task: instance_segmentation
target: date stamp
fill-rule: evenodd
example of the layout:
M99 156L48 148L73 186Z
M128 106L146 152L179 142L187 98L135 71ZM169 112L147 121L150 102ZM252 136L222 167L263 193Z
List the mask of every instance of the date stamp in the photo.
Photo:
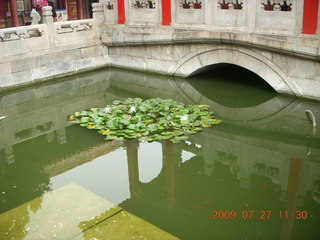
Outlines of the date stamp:
M212 219L216 220L221 219L245 219L243 220L251 219L255 219L268 220L273 218L284 219L294 218L300 220L304 220L308 218L308 212L304 210L298 210L294 212L284 211L273 212L270 210L262 210L258 211L250 210L237 211L233 210L213 210L212 213Z

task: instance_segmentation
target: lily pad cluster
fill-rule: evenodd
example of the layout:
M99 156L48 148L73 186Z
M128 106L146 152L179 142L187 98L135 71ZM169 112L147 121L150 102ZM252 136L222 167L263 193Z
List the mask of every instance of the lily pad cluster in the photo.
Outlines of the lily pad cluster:
M188 138L188 134L195 134L202 131L202 127L210 127L221 122L213 116L213 112L208 111L209 105L185 105L170 99L165 99L155 98L144 100L137 98L128 98L123 101L114 101L112 105L108 105L104 108L92 108L86 111L77 112L69 116L69 120L89 129L95 129L101 134L106 136L105 139L110 141L115 140L133 139L137 138L143 142L150 142L160 140L166 140L170 139L173 143L177 143Z

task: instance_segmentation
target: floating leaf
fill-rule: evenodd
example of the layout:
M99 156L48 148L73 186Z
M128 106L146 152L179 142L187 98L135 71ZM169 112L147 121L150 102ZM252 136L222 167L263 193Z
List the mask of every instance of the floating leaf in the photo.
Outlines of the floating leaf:
M76 112L68 117L69 120L89 129L96 129L100 134L105 135L108 141L118 140L139 138L140 141L150 142L160 140L165 140L169 139L175 143L188 139L187 134L194 134L199 132L203 129L200 127L211 127L212 125L221 123L221 120L216 119L208 109L209 105L185 105L174 101L170 99L165 100L158 98L149 99L144 101L139 98L128 98L123 101L115 100L112 105L108 105L103 108L91 108L87 111Z

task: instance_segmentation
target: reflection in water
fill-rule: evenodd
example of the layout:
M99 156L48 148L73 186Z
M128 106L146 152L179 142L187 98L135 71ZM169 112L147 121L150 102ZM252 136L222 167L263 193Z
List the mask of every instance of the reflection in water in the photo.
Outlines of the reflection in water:
M205 73L188 78L188 82L204 96L223 106L234 108L244 108L257 106L275 97L277 94L266 82L254 73L232 64L220 64L215 66ZM208 85L214 85L208 89ZM213 80L215 84L211 84Z
M3 95L0 102L0 115L9 116L0 123L0 212L6 214L20 205L26 208L18 215L6 216L7 222L0 222L1 237L11 228L14 218L19 222L13 237L21 238L31 219L30 207L23 204L44 194L73 182L108 200L141 218L182 239L316 239L320 234L318 226L320 218L320 161L319 132L312 133L313 128L304 111L309 108L320 119L319 104L278 96L262 99L253 104L257 96L247 95L245 103L237 105L223 103L225 96L203 94L204 89L223 89L227 95L234 85L195 77L197 83L180 79L175 79L111 69L70 79L65 81L10 93ZM100 107L117 99L138 96L144 98L156 97L169 98L188 104L208 104L225 122L213 129L206 129L199 134L190 136L190 140L179 144L164 141L150 144L133 141L115 142L105 142L100 134L67 123L66 116L77 111L93 107ZM235 211L237 219L227 219L227 211ZM42 200L34 210L39 214L44 204ZM98 216L107 209L102 209L91 217ZM306 210L308 217L298 215ZM222 211L215 220L215 211ZM65 216L64 218L75 218L78 216ZM43 218L52 212L43 213ZM86 236L96 236L88 232ZM82 219L84 223L91 219Z

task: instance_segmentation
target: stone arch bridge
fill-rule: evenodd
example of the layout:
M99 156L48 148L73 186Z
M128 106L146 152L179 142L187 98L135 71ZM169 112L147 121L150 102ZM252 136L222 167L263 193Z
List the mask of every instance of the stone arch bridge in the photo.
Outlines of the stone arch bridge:
M154 72L172 76L188 77L206 69L216 64L225 63L237 65L255 73L263 79L278 92L307 98L320 99L320 71L319 40L314 40L313 46L305 46L304 38L284 36L263 35L248 33L216 32L200 30L193 30L169 28L154 29L146 27L142 28L132 27L104 27L103 42L108 48L110 65L139 70Z

